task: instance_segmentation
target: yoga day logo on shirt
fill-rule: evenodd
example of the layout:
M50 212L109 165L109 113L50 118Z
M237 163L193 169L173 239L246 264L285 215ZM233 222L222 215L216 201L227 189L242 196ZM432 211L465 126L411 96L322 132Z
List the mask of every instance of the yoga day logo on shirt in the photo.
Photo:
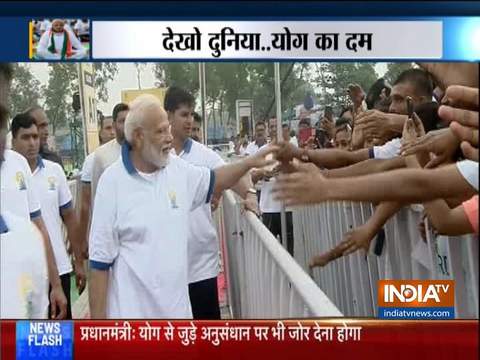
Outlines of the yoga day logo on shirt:
M26 187L25 179L23 173L19 171L19 172L16 173L16 185L17 183L18 190L24 190L28 189Z
M177 209L178 207L176 200L176 192L174 191L169 191L168 196L169 194L171 208L173 209Z
M33 281L31 276L25 273L23 273L20 277L18 281L18 289L21 300L23 304L22 305L28 318L32 316L33 312L31 299L33 291Z
M48 187L49 191L55 191L56 189L56 181L55 177L52 176L47 179L49 187L48 185Z

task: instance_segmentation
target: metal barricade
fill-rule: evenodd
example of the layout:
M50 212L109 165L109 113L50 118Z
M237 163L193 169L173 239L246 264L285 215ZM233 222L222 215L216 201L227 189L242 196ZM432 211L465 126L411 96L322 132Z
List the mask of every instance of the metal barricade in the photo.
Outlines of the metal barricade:
M231 191L227 191L224 196L217 220L220 238L227 250L224 261L227 274L229 301L234 318L297 318L326 316L327 317L343 316L339 310L302 269L254 214L250 212L240 215L240 207Z
M422 220L422 213L414 206L404 208L385 224L385 242L380 256L369 253L365 258L360 251L332 262L324 267L314 269L313 276L316 283L345 316L375 317L377 313L377 283L379 279L455 279L455 314L457 318L478 318L478 239L473 236L452 237L434 236L428 230L426 242L422 239L418 230L418 225ZM322 204L308 207L298 208L293 211L293 219L295 246L294 253L296 261L307 271L309 259L315 255L328 251L341 241L347 232L366 222L373 212L372 205L365 203L337 202L328 202Z

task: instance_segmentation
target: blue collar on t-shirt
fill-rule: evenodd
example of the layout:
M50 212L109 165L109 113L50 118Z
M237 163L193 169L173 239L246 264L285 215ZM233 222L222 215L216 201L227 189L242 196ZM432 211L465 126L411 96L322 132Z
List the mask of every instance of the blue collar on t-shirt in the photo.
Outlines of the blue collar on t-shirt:
M0 234L7 233L9 230L2 216L0 214Z
M186 153L190 153L193 144L193 140L189 137L185 140L183 147L183 151Z
M130 175L133 175L137 173L137 171L134 166L131 159L130 155L131 145L125 140L122 145L121 149L122 155L122 160L125 167L127 171Z
M45 166L44 162L41 156L39 155L37 158L37 167L42 168L46 167Z

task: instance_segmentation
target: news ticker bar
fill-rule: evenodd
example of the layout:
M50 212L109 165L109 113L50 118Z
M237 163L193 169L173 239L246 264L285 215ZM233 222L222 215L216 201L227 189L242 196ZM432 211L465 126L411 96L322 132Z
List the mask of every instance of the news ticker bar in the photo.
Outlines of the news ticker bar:
M248 21L241 20L211 21L201 17L182 21L147 20L150 15L146 13L142 20L125 18L121 19L92 17L88 19L91 25L89 55L80 61L221 61L225 60L288 61L294 60L303 61L339 60L382 61L433 60L448 61L480 61L480 16L451 17L397 16L392 12L391 16L370 18L357 16L354 20L344 17L301 20L284 20L279 17L270 20L256 19L253 11ZM41 21L46 17L53 18L59 15L48 16L48 6L42 18L28 17L1 17L0 32L10 35L2 40L1 61L46 61L32 56L38 39L32 35L31 26L32 21ZM68 16L73 19L79 16Z
M92 20L92 60L132 60L136 59L153 60L293 60L392 60L435 60L476 61L480 60L480 17L400 18L391 17L387 20L379 18L350 20L346 19L303 21L267 21L263 20L241 21L151 21L110 21Z
M353 356L362 358L367 356L395 358L434 356L445 358L478 358L478 320L425 321L371 320L336 318L334 319L286 320L178 321L130 320L94 321L87 320L71 321L1 321L1 358L6 360L13 359L112 359L172 357L179 359L203 358L212 359L225 355L231 360L249 357L268 359L273 353L278 360L309 357L313 354Z
M414 58L421 59L441 59L443 52L443 26L441 21L257 21L197 21L92 21L92 59L168 58L183 59L280 59L298 58L349 59L389 58L402 59Z

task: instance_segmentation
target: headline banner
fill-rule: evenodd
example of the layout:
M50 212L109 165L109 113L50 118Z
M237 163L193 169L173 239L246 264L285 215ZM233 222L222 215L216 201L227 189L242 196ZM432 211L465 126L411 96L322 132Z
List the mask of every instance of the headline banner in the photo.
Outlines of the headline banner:
M93 321L88 320L72 321L1 321L2 359L87 359L173 358L178 359L207 358L214 359L225 356L231 360L248 358L271 358L273 353L277 359L307 358L315 354L368 358L386 357L403 359L415 354L415 358L478 358L478 320L426 321L390 321L337 318L335 319L285 320L179 321L131 320Z
M333 59L441 59L443 54L443 26L442 21L245 21L92 21L92 59L257 59Z

